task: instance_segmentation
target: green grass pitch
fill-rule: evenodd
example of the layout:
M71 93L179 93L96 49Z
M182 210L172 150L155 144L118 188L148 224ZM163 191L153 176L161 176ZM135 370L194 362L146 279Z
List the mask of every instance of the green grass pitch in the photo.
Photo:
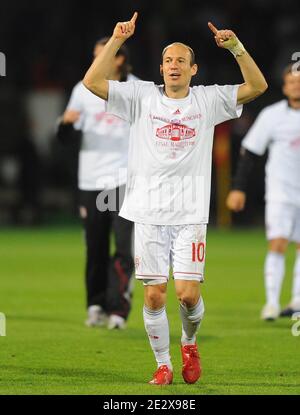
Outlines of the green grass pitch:
M0 394L186 394L300 394L300 337L291 336L292 321L288 318L269 323L259 321L259 313L264 300L262 271L266 247L263 230L221 231L209 228L206 265L206 281L202 288L207 311L198 336L204 374L196 385L185 385L180 373L181 361L179 344L180 336L180 324L178 306L174 293L172 280L169 285L168 302L167 306L171 333L171 352L174 369L174 385L162 387L146 385L156 366L143 328L142 312L143 295L141 283L135 283L133 306L127 330L110 332L106 329L89 329L84 326L85 312L83 275L84 259L83 233L78 225L27 230L0 230L0 312L5 313L7 320L7 336L0 338ZM287 257L287 273L284 284L282 299L284 305L289 299L294 250L291 245Z

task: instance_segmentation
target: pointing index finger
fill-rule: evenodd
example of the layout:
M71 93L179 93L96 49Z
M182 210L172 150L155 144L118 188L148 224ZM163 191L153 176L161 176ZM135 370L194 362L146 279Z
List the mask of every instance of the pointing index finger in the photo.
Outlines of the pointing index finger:
M218 29L210 22L208 22L208 26L212 32L216 35L218 31Z
M131 19L131 23L135 24L136 20L137 20L138 14L139 13L135 12L132 17Z

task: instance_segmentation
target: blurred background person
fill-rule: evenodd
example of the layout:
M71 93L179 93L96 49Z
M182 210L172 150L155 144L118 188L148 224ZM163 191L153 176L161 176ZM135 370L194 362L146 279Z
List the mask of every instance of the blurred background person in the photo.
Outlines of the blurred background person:
M1 114L0 121L0 129L1 133L0 148L0 185L3 195L3 204L7 206L8 213L7 218L10 222L16 225L36 225L40 223L40 208L39 197L40 183L39 179L40 171L40 165L36 148L31 136L29 128L29 120L21 100L17 93L16 88L8 85L1 88L0 101Z
M268 242L268 252L265 260L264 273L266 296L266 303L262 311L261 317L265 320L273 320L280 316L291 316L296 312L300 312L300 71L293 70L293 65L289 65L283 72L283 93L287 98L267 107L261 112L243 140L239 161L233 183L232 189L227 198L227 206L232 210L237 212L243 210L246 202L246 192L247 182L251 175L252 169L256 159L268 150L268 156L265 174L266 187L265 198L266 202L265 215L266 235ZM285 272L285 254L290 241L296 242L296 257L294 267L294 274L291 300L287 307L280 312L280 298L282 283Z
M106 321L109 329L119 328L123 329L130 311L131 299L130 281L133 270L133 261L131 251L132 223L117 215L122 203L127 175L127 161L129 130L129 125L122 120L105 112L105 102L86 89L80 81L73 89L68 105L59 123L57 134L59 140L65 143L75 140L80 140L73 135L77 130L82 130L79 155L78 180L80 213L84 226L86 247L86 263L85 278L87 294L87 307L88 313L86 325L90 327L105 325ZM112 62L109 79L121 81L136 79L130 72L128 48L124 45ZM103 200L108 197L116 201L115 206L110 206L105 211L105 206L96 203L97 198L102 191ZM96 42L94 49L94 57L101 53L109 38L104 38ZM112 230L114 234L115 250L113 257L110 256L111 236Z

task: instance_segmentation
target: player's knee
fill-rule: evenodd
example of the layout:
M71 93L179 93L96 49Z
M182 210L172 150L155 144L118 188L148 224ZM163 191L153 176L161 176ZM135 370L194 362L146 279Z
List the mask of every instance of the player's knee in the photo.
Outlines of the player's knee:
M269 249L270 251L278 253L283 254L286 252L288 244L288 241L285 239L280 238L276 239L270 240L269 245Z
M180 302L181 303L187 307L190 308L196 305L199 299L199 293L183 292L177 294L177 297Z
M166 293L157 286L152 286L150 287L146 287L145 294L145 303L150 309L155 310L159 309L165 305Z
M189 308L195 306L199 300L200 296L200 291L199 282L197 281L188 281L190 282L182 281L176 281L176 294L179 301L181 303L187 307Z

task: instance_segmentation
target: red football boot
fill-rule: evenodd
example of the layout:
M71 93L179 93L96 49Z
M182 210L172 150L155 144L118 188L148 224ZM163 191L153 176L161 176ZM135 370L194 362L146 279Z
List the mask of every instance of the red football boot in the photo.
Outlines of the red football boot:
M166 365L161 365L155 372L153 376L153 378L149 383L149 384L158 385L165 385L172 384L173 378L173 373L170 368Z
M195 344L193 345L187 345L181 346L182 359L183 363L182 370L182 375L185 382L191 384L195 383L199 379L201 375L200 357L198 352L197 345Z

